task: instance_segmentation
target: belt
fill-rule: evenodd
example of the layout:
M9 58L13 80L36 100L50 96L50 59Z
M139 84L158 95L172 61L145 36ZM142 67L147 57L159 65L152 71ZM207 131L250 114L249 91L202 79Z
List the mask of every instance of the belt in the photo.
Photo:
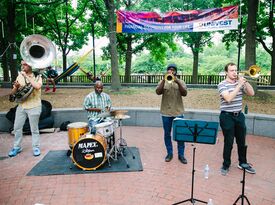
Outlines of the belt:
M242 112L243 111L229 112L225 111L221 111L221 113L224 113L229 114L236 117L240 115Z

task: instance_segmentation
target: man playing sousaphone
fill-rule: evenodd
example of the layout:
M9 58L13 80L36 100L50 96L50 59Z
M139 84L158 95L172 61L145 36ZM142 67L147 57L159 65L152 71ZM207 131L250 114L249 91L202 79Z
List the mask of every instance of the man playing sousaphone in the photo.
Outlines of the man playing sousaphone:
M13 87L11 92L11 96L13 96L23 87L27 85L27 84L31 84L33 88L30 94L23 100L18 99L18 106L16 110L15 120L14 125L14 131L15 137L14 144L12 150L7 154L11 157L15 156L22 151L21 143L23 135L23 128L26 118L28 117L31 129L32 136L32 140L33 156L40 156L40 137L38 124L41 111L41 94L42 80L41 75L35 76L30 65L28 65L25 61L21 61L21 68L22 70L17 77L16 81L14 82Z
M90 93L85 97L83 105L85 110L87 110L88 116L88 122L91 135L96 133L96 130L95 125L100 123L102 118L98 116L101 112L102 113L110 111L111 105L111 100L109 95L103 92L103 83L100 81L96 81L94 88L94 91Z

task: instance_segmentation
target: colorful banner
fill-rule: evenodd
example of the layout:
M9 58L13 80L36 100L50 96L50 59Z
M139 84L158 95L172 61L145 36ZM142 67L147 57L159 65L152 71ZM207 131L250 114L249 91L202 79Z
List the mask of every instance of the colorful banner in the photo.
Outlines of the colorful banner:
M168 12L164 14L159 14L155 12L143 12L123 11L119 10L115 13L117 13L117 33L157 33L180 32L202 32L206 31L229 30L233 30L238 29L238 6L229 6L229 7L206 9L202 10L176 11Z

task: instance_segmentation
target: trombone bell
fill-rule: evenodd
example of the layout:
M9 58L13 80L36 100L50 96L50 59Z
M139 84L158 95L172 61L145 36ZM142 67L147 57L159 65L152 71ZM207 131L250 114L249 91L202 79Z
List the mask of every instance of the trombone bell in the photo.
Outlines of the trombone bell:
M260 67L256 65L252 65L252 67L251 65L247 71L241 71L238 73L243 73L248 75L252 78L257 78L259 77L259 73L261 69Z

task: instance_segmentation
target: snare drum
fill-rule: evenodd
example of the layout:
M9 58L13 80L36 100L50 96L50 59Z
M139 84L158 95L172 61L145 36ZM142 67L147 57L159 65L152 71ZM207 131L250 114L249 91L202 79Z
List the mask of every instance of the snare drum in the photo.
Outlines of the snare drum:
M69 146L72 150L72 148L77 141L79 140L79 138L88 132L88 123L82 122L76 122L68 124L67 129L68 127L68 136Z
M102 135L97 133L96 135L91 134L87 134L83 136L74 144L72 152L72 159L75 164L80 168L84 170L94 170L103 165L107 158L107 143L105 137Z
M105 136L106 138L112 135L113 135L114 130L113 127L113 122L111 121L107 121L109 122L103 122L96 125L95 126L97 133L99 133Z

